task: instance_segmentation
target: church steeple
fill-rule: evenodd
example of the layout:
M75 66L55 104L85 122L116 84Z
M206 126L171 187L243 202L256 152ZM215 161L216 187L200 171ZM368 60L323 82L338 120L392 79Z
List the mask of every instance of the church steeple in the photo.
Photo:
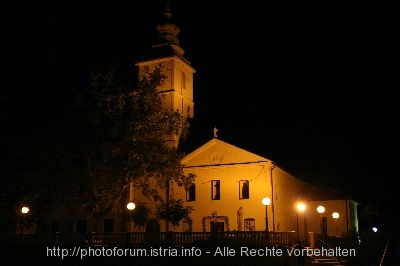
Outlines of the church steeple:
M163 44L167 43L172 44L179 45L178 33L179 34L180 33L180 29L177 25L172 22L172 14L169 5L167 5L162 15L162 19L161 23L157 25L155 30L156 34L155 45L159 44Z
M161 55L176 54L183 58L184 50L180 46L180 44L178 36L181 30L173 21L170 6L167 4L165 9L162 15L161 21L156 25L155 30L154 43L153 41L152 50L153 54L157 55Z
M193 118L194 114L193 89L193 76L196 71L188 60L184 56L184 51L180 46L178 36L180 29L172 20L172 13L169 5L167 5L163 13L160 21L156 24L154 40L150 47L151 54L146 60L135 63L139 68L139 74L140 76L146 73L146 69L151 71L155 68L160 66L166 78L161 86L157 88L162 98L162 107L167 110L172 110L180 112L184 118ZM175 135L167 137L166 141L173 146L178 147L179 135Z

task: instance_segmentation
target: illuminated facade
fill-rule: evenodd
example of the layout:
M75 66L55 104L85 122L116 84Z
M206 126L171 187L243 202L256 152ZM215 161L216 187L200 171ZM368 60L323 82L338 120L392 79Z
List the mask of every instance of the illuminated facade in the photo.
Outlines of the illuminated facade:
M316 188L295 177L270 160L232 145L215 137L185 157L183 161L186 171L197 175L194 184L187 189L174 185L171 197L185 200L185 205L195 207L191 217L191 221L182 223L176 230L185 231L190 229L194 231L210 231L211 223L217 223L219 230L259 231L266 230L266 216L268 220L268 231L298 231L301 237L308 236L308 232L321 233L321 221L324 220L327 235L345 235L358 230L357 226L356 203L341 195L322 189ZM266 197L271 198L270 203L267 208L268 216L261 200ZM302 201L306 208L302 211L297 210L295 205ZM320 205L324 206L326 211L320 215L316 208ZM336 220L332 216L332 212L337 212L341 215Z

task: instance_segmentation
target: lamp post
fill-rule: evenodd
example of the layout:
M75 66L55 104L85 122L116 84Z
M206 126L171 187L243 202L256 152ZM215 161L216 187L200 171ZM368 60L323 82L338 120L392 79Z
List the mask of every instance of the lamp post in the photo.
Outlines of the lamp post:
M24 205L21 209L21 211L23 219L22 224L22 228L21 233L24 234L24 230L26 221L26 216L29 211L29 208L25 206Z
M337 220L339 217L340 216L338 212L333 212L332 215L333 220L334 218L335 228L335 236L337 236Z
M129 210L130 221L129 222L129 232L130 232L134 231L132 229L132 212L135 208L136 207L134 203L133 202L129 202L127 205L127 209Z
M306 205L304 203L300 202L299 203L298 202L296 206L297 210L297 238L299 241L299 214L300 212L304 212L306 208Z
M321 205L317 207L317 211L320 215L320 225L321 235L325 235L324 234L323 226L322 215L325 211L325 207Z
M132 177L129 182L129 201L127 205L127 208L129 212L129 218L130 216L129 225L129 232L131 232L133 231L132 226L132 212L135 208L136 206L133 201L134 195L134 185ZM127 185L124 187L125 188Z
M266 197L262 199L262 203L265 207L265 229L267 233L269 231L268 220L268 205L270 205L271 201L272 200L268 197Z

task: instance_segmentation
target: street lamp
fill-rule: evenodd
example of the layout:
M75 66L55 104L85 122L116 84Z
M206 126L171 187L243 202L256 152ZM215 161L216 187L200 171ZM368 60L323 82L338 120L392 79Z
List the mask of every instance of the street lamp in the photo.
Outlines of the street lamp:
M296 206L297 210L297 239L299 239L299 212L304 212L306 208L306 205L304 203L300 202L299 203L298 202Z
M24 234L24 230L26 221L26 216L29 211L29 208L25 206L24 205L21 209L21 211L23 219L22 225L22 229L21 233Z
M271 201L272 200L268 197L266 197L262 199L262 204L264 205L266 210L265 215L265 229L268 233L269 230L267 229L269 228L268 223L268 205L270 205Z
M133 202L129 202L127 205L127 209L129 210L130 221L129 222L129 232L130 232L134 231L132 229L132 212L135 208L136 207L134 203Z
M324 233L323 226L322 215L325 211L325 207L321 205L317 207L317 211L320 215L320 223L321 235L325 234Z
M337 237L337 220L339 217L339 213L337 212L333 212L332 215L333 220L334 218L335 228L335 234Z

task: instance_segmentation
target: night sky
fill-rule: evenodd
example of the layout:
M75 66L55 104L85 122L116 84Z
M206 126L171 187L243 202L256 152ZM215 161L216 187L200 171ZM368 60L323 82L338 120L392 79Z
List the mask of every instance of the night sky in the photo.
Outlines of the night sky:
M181 28L180 41L186 57L197 71L194 77L195 117L187 147L192 149L210 140L214 125L219 129L218 137L222 140L272 160L289 172L313 184L333 187L363 202L388 202L393 199L394 183L398 175L395 158L397 154L397 91L399 87L399 18L397 9L384 2L362 2L357 4L320 1L290 4L277 1L191 1L170 1L174 22ZM73 91L79 89L92 67L114 61L132 68L150 46L154 29L165 5L162 0L140 1L119 1L58 2L28 1L17 5L4 27L7 38L3 39L7 48L2 51L10 61L6 68L11 71L7 104L12 110L12 134L17 137L28 135L35 128L44 126L51 120L65 113Z

